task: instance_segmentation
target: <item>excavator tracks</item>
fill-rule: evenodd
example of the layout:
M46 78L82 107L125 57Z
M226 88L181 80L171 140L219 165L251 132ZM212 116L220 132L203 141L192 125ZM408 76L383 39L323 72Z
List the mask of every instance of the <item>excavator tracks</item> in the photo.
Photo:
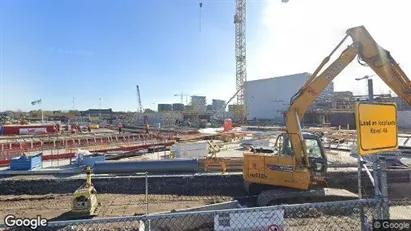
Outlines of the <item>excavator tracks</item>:
M341 201L359 199L358 195L347 190L336 188L317 188L305 191L306 190L300 190L289 188L279 188L271 186L251 183L244 180L244 187L248 193L254 197L254 201L247 206L256 206L260 207L278 205L300 204L322 202ZM321 214L334 215L349 215L356 211L355 206L344 208L340 206L334 208L326 207L311 207L307 206L306 209L299 209L299 211L291 211L294 209L287 209L286 216L297 217L307 216L310 217L315 217Z

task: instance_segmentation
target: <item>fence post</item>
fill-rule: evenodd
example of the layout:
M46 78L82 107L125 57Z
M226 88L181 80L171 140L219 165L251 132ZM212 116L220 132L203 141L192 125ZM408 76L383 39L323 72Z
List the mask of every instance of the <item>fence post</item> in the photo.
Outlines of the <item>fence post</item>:
M362 199L362 161L360 156L358 153L358 171L357 175L358 179L358 193L359 199ZM363 204L360 204L360 216L361 226L361 230L364 231L366 230L365 226L364 213Z
M387 179L386 166L386 161L384 157L379 157L380 163L380 181L382 201L382 213L383 219L387 219L386 220L390 218L389 210L388 191Z
M148 216L149 212L149 208L148 195L148 172L146 172L145 175L145 192L146 208L146 213Z
M373 168L374 188L374 198L377 199L376 210L377 212L376 217L377 215L377 219L383 219L382 210L382 200L380 182L380 172L379 159L379 155L377 154L373 159Z

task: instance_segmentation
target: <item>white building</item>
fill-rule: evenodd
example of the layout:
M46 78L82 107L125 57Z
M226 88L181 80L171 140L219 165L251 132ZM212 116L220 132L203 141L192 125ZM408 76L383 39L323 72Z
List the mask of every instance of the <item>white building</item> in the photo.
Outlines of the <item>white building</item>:
M291 98L305 83L311 74L306 72L297 74L290 75L258 80L248 81L245 84L246 103L248 112L248 120L253 120L254 118L258 120L267 120L283 122L283 112L286 111L290 103ZM324 93L328 93L333 90L333 84L330 84ZM324 97L319 96L319 99Z

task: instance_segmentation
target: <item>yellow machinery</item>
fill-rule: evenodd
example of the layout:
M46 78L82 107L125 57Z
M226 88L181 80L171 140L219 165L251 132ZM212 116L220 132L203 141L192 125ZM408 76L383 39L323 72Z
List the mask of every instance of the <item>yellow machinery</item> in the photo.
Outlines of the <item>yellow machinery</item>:
M87 166L86 173L86 182L81 186L74 192L73 197L71 215L75 217L84 217L93 216L97 215L98 202L97 197L97 192L92 183L91 178L91 168Z
M253 150L244 152L243 176L245 189L251 194L258 195L257 200L258 205L263 206L289 201L296 203L300 199L315 201L317 198L322 201L335 196L341 198L349 198L357 196L344 190L326 188L325 178L327 170L327 159L320 138L313 134L303 134L300 125L300 120L304 115L306 111L332 80L350 63L357 57L359 63L363 66L367 65L400 97L404 99L406 103L411 104L411 82L387 50L379 46L370 35L363 25L346 30L346 35L328 57L326 57L300 90L292 97L286 116L286 132L279 135L273 151ZM332 64L321 73L319 73L334 53L349 36L353 41Z

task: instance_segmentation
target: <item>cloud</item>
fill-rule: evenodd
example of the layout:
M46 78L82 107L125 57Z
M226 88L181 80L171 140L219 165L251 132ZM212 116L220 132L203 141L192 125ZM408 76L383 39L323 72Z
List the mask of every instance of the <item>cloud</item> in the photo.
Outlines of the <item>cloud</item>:
M404 28L408 28L407 22L411 19L407 11L409 5L407 1L393 0L389 1L377 0L347 0L343 1L331 0L291 0L286 4L275 1L267 1L261 16L259 28L256 34L258 42L248 45L247 67L248 71L248 80L272 77L303 72L313 72L321 62L333 49L345 35L346 29L355 26L364 25L379 44L390 52L401 65L406 74L411 72L411 61L408 57L408 49L411 39L411 34ZM354 78L374 73L370 68L361 66L355 60L334 80L336 90L350 90L357 94L366 94L366 83L355 82ZM374 83L375 92L379 94L381 88L384 93L388 93L388 87L376 77ZM345 43L332 58L331 63L349 43Z

